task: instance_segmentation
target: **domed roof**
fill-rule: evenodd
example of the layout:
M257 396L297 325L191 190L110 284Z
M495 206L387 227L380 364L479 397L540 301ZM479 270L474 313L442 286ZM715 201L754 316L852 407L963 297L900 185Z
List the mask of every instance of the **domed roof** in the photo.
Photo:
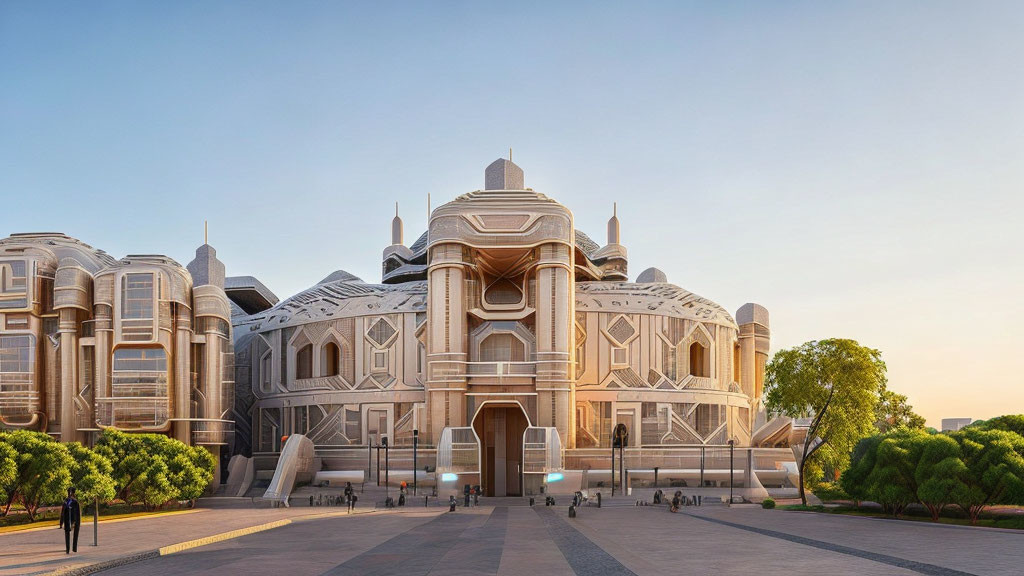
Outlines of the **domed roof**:
M337 282L363 282L363 280L354 275L343 270L340 269L335 271L317 283L318 286L323 284Z
M641 272L636 281L638 283L668 283L667 276L662 270L655 267L651 267Z
M667 283L638 283L598 281L594 282L576 282L576 311L612 311L626 313L652 314L683 318L706 323L717 324L737 329L737 324L728 311L718 304L675 285Z
M325 281L286 299L269 309L241 320L238 324L250 326L249 330L262 331L320 321L374 314L383 314L399 312L421 312L426 310L427 282L419 281L391 285L367 284L352 275L342 271L337 271L327 278L338 276L337 280Z

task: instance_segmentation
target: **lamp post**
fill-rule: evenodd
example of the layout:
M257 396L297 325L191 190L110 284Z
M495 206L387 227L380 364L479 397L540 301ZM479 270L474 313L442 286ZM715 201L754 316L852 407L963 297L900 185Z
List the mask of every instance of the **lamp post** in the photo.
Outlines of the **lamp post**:
M389 444L387 436L384 436L382 439L384 450L385 448L385 480L386 496L389 496Z
M417 496L417 476L418 466L417 461L418 439L419 430L414 428L413 433L413 458L414 462L413 471L413 494Z
M613 440L611 450L611 496L614 497L615 493L615 441L613 437Z
M733 501L734 470L733 458L734 456L734 440L730 439L728 443L729 444L730 458L730 480L729 503L730 508Z

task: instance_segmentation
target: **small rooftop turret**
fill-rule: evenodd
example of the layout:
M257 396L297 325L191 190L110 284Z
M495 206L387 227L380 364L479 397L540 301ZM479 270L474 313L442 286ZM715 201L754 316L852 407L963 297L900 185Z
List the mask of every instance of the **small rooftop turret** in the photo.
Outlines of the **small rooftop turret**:
M524 174L523 170L509 159L500 158L489 165L485 170L485 190L524 190Z

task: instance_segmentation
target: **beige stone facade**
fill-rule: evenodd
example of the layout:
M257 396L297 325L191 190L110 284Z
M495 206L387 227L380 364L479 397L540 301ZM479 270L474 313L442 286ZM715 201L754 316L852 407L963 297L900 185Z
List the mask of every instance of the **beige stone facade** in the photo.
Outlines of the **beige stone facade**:
M208 244L200 248L188 270L166 256L137 254L119 260L61 233L16 234L0 241L0 426L44 431L61 440L91 443L102 429L166 433L188 443L206 445L215 453L231 443L234 377L230 303L223 289L224 269Z
M235 311L238 386L239 452L250 452L272 468L284 437L299 433L311 438L325 469L374 471L376 446L387 437L395 469L412 469L409 451L417 431L420 463L484 486L485 494L524 494L553 470L593 471L606 466L614 427L622 423L628 431L631 469L684 470L713 447L787 446L787 426L766 423L760 402L770 337L767 309L752 303L742 306L735 317L718 305L668 282L665 274L655 268L642 273L636 282L627 282L627 249L621 244L619 219L612 215L603 247L575 228L572 211L549 197L525 187L522 169L502 158L485 169L485 189L461 195L431 212L428 230L410 246L405 246L401 218L392 221L392 244L383 251L383 283L370 285L342 271L280 304ZM227 290L234 301L257 299L258 288L251 285ZM772 462L747 467L781 468Z

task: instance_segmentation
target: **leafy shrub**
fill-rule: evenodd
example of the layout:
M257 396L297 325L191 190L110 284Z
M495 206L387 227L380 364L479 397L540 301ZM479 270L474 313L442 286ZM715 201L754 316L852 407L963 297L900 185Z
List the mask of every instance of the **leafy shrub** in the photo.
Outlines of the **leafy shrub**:
M775 500L770 497L764 499L761 503L762 509L773 509L777 506Z
M845 492L839 482L823 482L814 487L813 492L818 498L824 502L843 500L851 500L850 495Z

